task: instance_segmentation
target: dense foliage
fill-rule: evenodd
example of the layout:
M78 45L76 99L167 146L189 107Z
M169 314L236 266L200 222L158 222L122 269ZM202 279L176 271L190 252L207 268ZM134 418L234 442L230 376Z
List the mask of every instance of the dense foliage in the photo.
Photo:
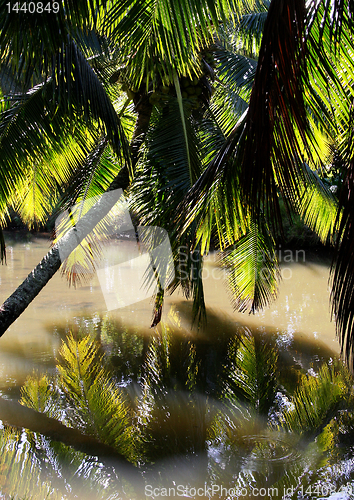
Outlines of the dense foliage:
M193 296L195 317L203 318L205 311L201 273L204 255L212 248L219 250L222 263L227 270L236 309L254 311L267 305L277 294L279 271L276 249L282 230L282 205L290 217L296 213L322 240L335 246L332 295L333 308L341 341L349 358L353 345L354 298L352 293L354 276L352 109L353 77L352 1L346 0L311 2L292 0L155 0L85 0L57 2L61 8L31 13L17 7L20 3L0 1L0 79L2 95L0 121L0 215L4 226L10 210L15 209L30 228L43 223L55 212L105 191L116 182L124 188L137 224L162 226L168 231L177 263L180 246L187 247L186 273L177 275L170 292L181 286L186 296ZM163 291L158 291L153 324L160 320ZM75 279L73 268L65 267L71 280ZM83 247L89 257L89 245Z

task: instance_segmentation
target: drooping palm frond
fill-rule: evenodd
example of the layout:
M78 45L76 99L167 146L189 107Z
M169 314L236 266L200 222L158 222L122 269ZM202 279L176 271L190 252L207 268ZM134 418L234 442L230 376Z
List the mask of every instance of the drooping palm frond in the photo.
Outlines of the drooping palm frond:
M239 54L234 52L227 51L223 49L218 49L215 53L219 63L217 64L218 77L225 86L229 87L234 92L240 93L241 90L245 88L246 91L252 88L257 65L257 61L248 57Z
M63 104L66 113L70 114L71 100L76 112L82 113L87 120L92 120L92 118L104 126L106 135L111 142L114 149L117 154L123 154L129 165L129 149L120 122L119 118L102 84L84 56L73 41L66 46L62 57L64 58L66 71L57 76L59 80L59 90L60 92L60 82L67 90L65 96L64 103L59 92L58 98L60 104ZM62 83L66 81L66 86Z
M100 137L81 165L73 171L69 180L71 184L65 191L64 195L61 199L61 207L67 210L56 220L56 236L55 243L65 236L72 228L77 226L100 198L105 196L106 191L117 176L121 166L109 147L107 138ZM108 213L102 217L75 249L64 260L61 267L61 272L67 279L70 285L76 286L92 278L93 273L100 265L104 256L103 252L104 246L109 244L117 233L134 229L130 219L126 202L121 191L116 191L116 202Z
M342 190L340 201L340 206L342 209L342 218L338 220L337 229L338 233L337 235L335 259L332 265L332 289L331 293L332 307L336 322L336 327L340 340L342 348L348 361L353 354L354 344L353 332L354 322L354 297L353 293L354 287L354 223L353 219L354 211L354 160L352 160L349 168L348 175Z
M30 228L43 224L47 221L49 216L54 214L58 209L58 203L62 204L62 193L65 188L65 197L69 196L67 185L72 186L72 178L77 177L77 173L82 167L86 155L97 139L97 132L91 131L82 124L81 129L77 126L73 132L73 136L63 137L61 151L54 151L48 148L47 155L43 160L39 158L35 161L29 161L27 166L23 169L26 175L25 181L17 184L16 190L8 202L19 214L26 225ZM81 176L86 174L81 170Z
M251 11L241 16L234 36L235 42L239 44L249 55L254 54L258 54L263 34L264 26L267 16L267 12L269 8L270 2L269 0L257 0Z
M238 178L240 174L240 164L237 169L230 168L230 162L225 156L225 162L229 165L226 169L214 158L181 202L178 212L180 212L179 223L184 231L192 223L197 224L198 232L198 241L202 239L202 249L209 248L211 236L216 225L219 246L222 250L237 241L246 231L245 222L248 216L248 211L241 199ZM242 135L246 116L246 111L239 120L230 137L239 140ZM228 150L227 140L222 149Z
M175 238L176 227L174 222L178 205L184 194L190 187L192 181L200 176L202 161L197 133L198 127L192 115L191 104L188 99L179 100L168 95L162 102L162 110L155 110L150 128L145 141L144 152L137 167L137 174L130 191L132 195L131 207L138 216L141 224L162 227L167 231L171 239L176 271L176 278L173 289L180 285L187 296L193 295L196 315L205 310L202 288L202 257L200 249L196 249L196 238L194 226L180 238Z
M106 20L106 27L111 42L122 47L122 61L129 61L128 76L139 86L144 76L150 75L150 81L154 78L153 73L169 77L173 82L173 74L176 70L179 75L192 75L195 71L199 72L198 53L213 42L213 34L219 23L230 21L245 8L245 3L234 0L221 1L199 0L192 3L185 0L173 1L169 0L147 1L135 1L127 0L115 5L108 13Z
M320 178L316 172L312 170L306 165L304 165L309 179L308 185L303 187L299 185L300 193L300 197L298 206L298 210L305 224L311 228L319 237L322 243L326 244L333 241L334 231L335 226L338 215L338 202L330 188Z
M51 118L56 114L63 114L75 120L79 114L89 123L95 121L106 129L106 133L118 153L121 146L126 154L128 150L117 114L102 84L74 40L62 47L58 58L63 66L60 70L49 77L42 83L34 87L21 96L17 95L10 96L11 108L22 98L25 102L33 94L40 94L37 101L42 97L43 103L39 102L38 106L45 107L46 111L51 114Z
M349 100L353 98L353 90L350 76L353 70L353 61L352 57L353 43L351 36L351 21L346 8L332 17L328 17L328 1L318 2L315 10L316 14L307 35L307 65L309 77L309 84L306 88L307 92L305 97L306 103L316 121L332 140L341 140L342 136L347 134L348 119L350 119ZM345 29L339 34L336 30L336 35L340 36L340 50L337 42L334 44L333 27L337 21Z
M278 260L275 250L275 243L269 232L268 228L264 223L261 227L255 222L251 222L245 235L235 244L233 248L224 252L221 256L221 263L227 272L227 282L230 288L232 301L236 310L243 312L249 309L250 313L263 308L276 298L278 289L278 283L280 279L280 272Z
M20 186L25 184L27 180L27 173L31 170L31 166L46 162L51 163L54 153L61 155L62 160L61 165L65 171L64 164L74 161L86 150L86 127L78 122L75 125L66 121L57 113L49 114L41 96L41 89L37 89L23 97L19 96L12 102L3 103L2 111L0 117L0 143L2 152L1 159L2 164L0 180L1 194L1 212L5 211L11 198ZM70 135L74 137L77 145L76 151L69 148ZM67 160L63 158L64 150L67 154Z
M295 2L291 0L284 2L273 1L268 10L258 62L256 75L245 126L242 151L242 187L244 195L256 217L263 211L267 218L273 219L281 225L277 190L286 191L287 198L294 198L294 185L298 180L298 160L302 154L302 148L306 148L308 128L303 97L303 84L306 77L305 58L304 27L306 16L305 1ZM303 144L298 140L297 131Z
M223 24L219 26L216 45L220 44L225 48L232 51L251 59L257 59L263 34L264 26L267 17L267 13L270 3L268 0L257 0L251 4L246 5L234 24Z
M354 97L354 91L351 79L354 69L353 59L352 55L354 48L351 32L352 21L348 8L352 2L338 2L329 7L327 2L316 13L311 31L310 45L313 61L316 53L316 48L321 47L317 51L319 55L317 64L324 69L318 74L313 70L316 91L320 97L327 97L327 109L321 109L321 113L324 118L324 126L332 135L332 141L337 152L335 161L340 165L340 170L345 180L339 194L339 204L337 222L334 235L335 251L331 274L332 284L332 309L336 322L336 329L342 348L348 362L353 352L353 296L352 291L354 270L352 240L352 222L354 210L352 190L353 190L353 135L352 130L353 118L352 105ZM339 25L339 33L334 36L334 26ZM335 6L339 8L338 12L332 10ZM329 17L329 13L335 13L334 17ZM336 37L335 44L331 35ZM339 47L338 43L339 37L341 42Z
M340 43L346 24L345 19L349 17L350 21L352 22L354 11L354 4L352 0L326 0L323 2L311 2L308 7L308 25L312 30L313 24L317 22L320 28L320 40L321 40L326 29L329 28L329 36L330 42L334 51L340 50Z
M268 221L272 220L275 226L281 226L281 220L278 196L279 190L286 194L287 199L294 202L296 195L296 184L303 181L299 166L303 151L307 144L308 128L303 97L303 85L306 78L305 57L305 45L299 40L304 40L304 26L306 11L304 2L280 2L273 0L269 10L263 36L254 84L247 113L237 125L218 155L212 162L201 179L196 183L187 199L186 204L193 206L215 186L220 176L225 184L237 182L242 198L248 205L256 221L263 213ZM230 207L231 213L234 201L231 190L230 196L225 196L225 205ZM224 189L223 182L218 189Z
M61 57L63 49L70 39L80 38L80 35L86 32L86 39L96 25L99 18L103 13L100 7L104 3L99 0L86 0L57 2L57 8L55 13L52 5L50 10L43 8L43 12L38 12L40 5L33 14L20 9L9 8L5 1L1 0L0 17L0 44L2 48L1 54L0 65L4 64L12 68L12 72L25 90L45 80L52 74L64 73L66 64L65 59ZM12 1L8 4L13 7Z
M29 160L34 164L50 160L54 152L62 155L68 144L68 137L78 132L77 137L83 150L87 150L84 123L77 116L72 120L67 119L68 104L65 100L63 95L57 100L57 89L51 80L43 86L38 86L22 96L15 96L4 103L1 117L0 130L0 138L2 150L2 162L8 166L2 169L1 185L2 191L1 202L5 207L18 182L24 183L26 179L25 170ZM71 57L75 54L76 79L71 90L71 104L76 109L76 113L82 113L85 122L89 125L94 121L96 126L104 126L115 150L119 154L123 154L129 164L128 147L122 127L113 106L99 81L87 63L73 45Z

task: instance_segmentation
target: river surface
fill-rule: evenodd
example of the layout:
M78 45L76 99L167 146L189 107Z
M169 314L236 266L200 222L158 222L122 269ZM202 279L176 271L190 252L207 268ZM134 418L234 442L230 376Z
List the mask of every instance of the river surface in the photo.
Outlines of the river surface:
M267 498L297 498L328 497L336 492L338 498L352 498L349 489L353 467L350 452L333 459L335 445L315 451L319 433L312 439L309 432L285 432L279 423L271 425L282 407L290 402L302 377L312 375L317 378L322 363L332 367L340 352L334 324L330 317L329 294L329 263L306 253L294 254L282 262L282 279L278 298L269 308L253 315L234 312L224 280L224 275L213 255L207 257L204 269L204 288L208 324L200 329L192 328L192 304L177 292L165 299L161 324L155 329L151 329L152 303L150 298L109 312L97 275L78 288L70 287L59 271L21 316L0 339L0 393L3 401L0 417L3 421L2 458L0 465L0 490L4 498L159 498L163 496L195 498L250 498L256 496ZM88 336L98 339L102 365L115 381L108 391L123 390L133 425L125 445L101 434L102 429L93 430L78 411L81 402L73 396L75 382L69 382L68 352L64 353L63 346L70 346L69 335L76 343L76 354L82 362L90 356L79 352L90 347L82 342ZM9 241L7 248L7 264L0 267L0 300L5 300L50 249L48 239L32 237L31 241ZM264 357L256 359L255 364L264 362L270 379L275 376L269 367L278 366L274 402L268 406L265 398L255 398L251 390L241 389L236 404L231 382L234 372L247 378L251 372L243 373L239 363L249 354L251 347ZM21 406L27 406L55 420L53 429L42 435L34 417L6 407L7 403L15 404L21 399ZM119 241L113 244L123 263L135 256L136 246L132 241ZM120 464L111 464L98 444L103 442L115 449L127 459ZM79 434L67 438L65 429L57 430L56 421ZM130 268L126 294L138 278ZM89 407L90 418L107 426L107 420L92 417L92 412L101 410ZM90 443L82 444L86 435L95 437L90 456ZM133 452L126 443L136 440L140 444ZM25 472L31 478L31 492L24 483ZM347 481L339 481L341 467L346 470ZM260 384L258 376L244 383ZM96 398L85 393L87 406L91 405L89 397ZM226 373L226 379L220 382L220 372ZM121 408L117 406L112 412L117 415Z

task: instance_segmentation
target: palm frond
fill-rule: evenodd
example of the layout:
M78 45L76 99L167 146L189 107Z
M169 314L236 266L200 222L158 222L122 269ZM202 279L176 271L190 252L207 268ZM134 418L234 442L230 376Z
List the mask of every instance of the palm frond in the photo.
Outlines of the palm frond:
M48 82L44 87L38 86L23 96L15 96L3 104L0 126L0 139L2 150L2 161L8 167L1 170L3 174L0 181L1 197L4 206L15 189L18 182L26 182L25 168L30 158L35 165L42 161L50 160L54 152L60 154L67 149L69 135L77 133L82 149L86 151L84 123L76 118L75 123L65 117L67 104L58 104L53 95L54 87L52 82ZM106 122L107 134L117 152L125 154L129 161L128 149L123 129L120 124L119 119L101 84L82 58L76 53L78 63L76 77L77 94L72 88L73 99L79 109L83 105L89 125L91 119ZM86 83L80 88L79 82L82 78Z
M249 57L221 49L215 51L218 62L217 67L218 77L225 86L230 87L231 91L240 93L241 89L251 90L254 80L257 65L257 61L249 58Z
M75 125L67 121L58 113L49 114L43 101L41 88L37 88L30 92L25 97L17 96L16 100L4 102L0 118L0 144L2 152L1 159L1 174L0 178L1 200L1 211L5 210L11 198L21 185L25 185L32 165L36 165L47 162L51 164L54 153L62 157L61 165L65 171L64 165L74 161L86 150L86 127L78 121ZM70 136L74 136L77 146L76 151L68 149ZM67 161L63 159L64 151L67 155Z
M254 86L252 92L243 138L242 159L242 182L244 195L257 217L263 210L267 218L272 219L281 226L281 221L277 191L287 191L287 197L294 197L294 185L299 178L297 165L303 149L307 144L308 127L303 97L303 83L306 78L304 34L304 25L306 16L305 1L295 2L291 0L284 2L272 1L268 12L258 62ZM298 131L301 142L297 136Z
M258 52L263 34L264 27L267 16L267 12L269 8L270 2L269 0L257 0L255 7L251 12L245 14L240 18L235 36L236 39L242 47L249 54L257 54Z
M67 189L68 184L71 185L71 179L81 167L88 149L93 146L97 133L91 131L84 126L75 128L72 136L64 137L62 142L61 151L52 151L48 147L47 156L44 160L37 158L37 161L29 161L24 170L26 177L25 181L17 184L15 191L9 202L19 214L24 222L29 228L38 226L46 222L50 216L58 209L58 204L64 188L66 192L66 196L68 196ZM82 171L80 175L85 175Z
M245 56L249 58L257 58L263 34L264 26L267 16L267 12L271 1L265 0L257 0L251 5L245 5L244 12L240 14L235 25L220 25L218 32L218 39L224 48Z
M186 261L181 274L177 270L175 283L172 289L181 286L187 296L193 295L196 315L205 310L202 288L202 257L200 249L195 249L196 245L195 228L193 227L181 237L174 239L176 211L180 201L184 194L190 187L193 180L200 176L202 159L200 153L196 124L191 113L191 105L188 99L183 99L180 104L176 98L167 96L164 101L164 106L161 111L155 110L152 124L146 138L144 152L137 167L137 175L131 188L132 200L131 206L138 216L142 225L158 226L166 229L171 238L176 270L179 268L180 248L186 248Z
M79 224L98 200L103 196L121 169L108 146L107 139L101 137L96 143L84 162L72 175L72 183L61 200L61 206L66 209L56 223L56 237L54 244L66 235L71 229ZM103 247L111 242L112 237L119 231L133 230L125 200L120 196L121 191L116 195L117 201L107 214L103 216L80 243L62 263L61 272L67 279L70 285L76 286L90 279L95 269L100 266L103 256Z
M271 4L265 25L254 84L247 114L237 125L217 156L193 188L187 200L190 206L197 206L200 199L217 181L220 176L225 184L238 182L237 190L242 192L242 199L247 203L255 220L264 215L268 221L273 220L275 227L281 227L281 217L278 196L278 190L286 194L286 198L293 202L297 196L296 185L302 176L298 167L303 151L306 146L309 133L303 97L303 83L306 77L303 40L306 10L304 2L295 2L291 0L284 2L274 0ZM230 213L233 196L228 196L226 204L230 203Z
M240 175L240 167L236 170L230 168L230 161L226 158L230 147L229 143L230 137L237 143L243 133L246 116L246 111L239 120L230 136L221 149L224 153L225 163L221 163L214 158L203 172L196 183L192 187L181 202L178 211L180 213L179 222L184 231L193 223L197 224L198 230L198 241L202 239L202 248L209 248L209 244L213 227L217 227L220 248L223 249L237 241L244 234L246 229L245 222L248 216L247 206L241 201L239 185L236 186L238 175Z
M231 296L235 309L243 312L249 309L252 313L263 308L276 298L278 289L278 282L280 279L280 273L278 261L275 250L275 243L269 233L269 230L266 225L260 226L255 222L251 222L247 232L235 245L232 249L224 252L221 256L221 262L223 266L227 271L227 282L230 288Z
M354 297L353 293L354 287L354 223L353 219L354 209L354 160L352 160L349 169L346 181L343 187L339 203L342 210L342 217L338 221L335 259L331 267L332 289L331 294L332 308L336 321L336 329L339 336L342 348L348 362L353 353L354 347L353 329L354 311Z
M136 1L126 0L116 5L107 13L106 24L112 43L122 46L122 61L129 61L130 78L139 85L144 76L149 75L153 72L169 77L173 82L173 74L176 70L179 75L190 75L199 71L198 54L213 42L213 34L219 23L230 21L245 8L245 3L234 0L221 1L201 0L191 3L185 0L173 1L169 0L149 1Z
M313 171L305 164L304 166L306 170L307 178L309 183L303 187L299 186L300 191L299 212L305 224L311 228L319 237L321 241L325 244L332 241L337 218L341 216L338 213L338 202L329 187L320 178L317 173Z
M104 3L99 0L79 0L75 2L68 0L59 3L59 9L57 13L43 9L43 12L35 12L30 14L27 12L8 9L5 0L1 0L0 15L0 44L2 48L1 54L0 65L4 64L9 66L24 90L47 79L51 73L57 71L59 65L61 73L65 71L65 60L59 56L61 52L70 39L75 39L78 34L86 33L86 38L96 25L101 11L100 5Z
M350 22L352 22L354 13L354 3L350 0L326 0L323 2L314 2L309 4L308 15L308 24L311 29L316 22L320 29L320 41L323 38L325 30L328 29L329 36L334 51L340 50L340 44L345 27L346 22L344 21L349 18Z

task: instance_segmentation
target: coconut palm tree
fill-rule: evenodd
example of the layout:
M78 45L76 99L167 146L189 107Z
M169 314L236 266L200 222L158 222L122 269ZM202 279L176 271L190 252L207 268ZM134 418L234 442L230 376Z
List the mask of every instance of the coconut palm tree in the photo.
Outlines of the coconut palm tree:
M162 226L169 231L176 261L182 244L187 258L171 289L181 286L187 296L193 295L195 317L202 318L205 312L201 274L203 257L212 244L222 252L222 261L228 271L236 308L255 311L276 297L279 271L274 251L282 223L280 203L284 203L290 213L297 213L324 240L335 239L338 257L334 274L333 301L339 332L350 353L352 315L350 237L350 181L340 203L316 172L325 164L331 166L341 161L344 172L351 164L351 84L351 2L343 0L307 5L293 0L253 1L230 0L189 2L182 0L99 2L81 0L75 4L59 1L59 11L30 14L2 4L0 33L2 88L7 94L1 107L1 213L4 218L9 205L18 207L27 223L44 220L51 207L69 205L118 187L129 190L129 198L140 222ZM1 333L19 316L61 265L58 244L5 303L0 311ZM163 296L161 289L157 296L153 324L159 321ZM79 244L74 229L68 236L72 250ZM91 210L81 221L88 235L87 220L93 217ZM101 201L100 214L109 212L111 205ZM333 229L337 216L338 232Z
M153 6L143 2L123 2L103 7L100 2L87 4L83 2L73 7L65 2L55 15L51 12L32 16L3 6L3 25L8 27L1 32L1 46L3 50L3 67L7 77L6 81L24 90L21 94L12 94L4 101L3 118L4 164L7 149L12 159L6 162L12 169L3 168L4 177L2 197L4 215L9 204L16 204L29 222L43 219L45 212L41 207L50 189L55 202L58 190L64 190L66 200L73 202L103 192L107 189L126 188L135 171L138 150L148 128L153 108L153 94L162 80L166 87L174 81L180 97L179 76L201 76L200 52L211 43L215 27L218 23L234 17L234 12L244 8L243 2L217 2L203 1L191 7L183 3L171 9L168 1ZM61 264L57 247L54 247L43 263L26 283L3 307L3 332L21 311L26 302L32 300ZM23 30L38 30L38 52L33 47L34 41L29 37L16 44L19 22ZM117 113L113 104L125 88L128 99ZM54 34L47 46L44 33L50 19ZM177 44L173 49L170 31L172 25ZM134 114L124 112L134 100ZM33 113L37 115L39 127L29 126L35 119ZM183 23L183 29L176 29L176 20ZM122 84L118 87L114 84L117 80ZM205 93L209 91L206 79ZM111 154L116 154L114 163ZM130 126L133 119L136 126Z

